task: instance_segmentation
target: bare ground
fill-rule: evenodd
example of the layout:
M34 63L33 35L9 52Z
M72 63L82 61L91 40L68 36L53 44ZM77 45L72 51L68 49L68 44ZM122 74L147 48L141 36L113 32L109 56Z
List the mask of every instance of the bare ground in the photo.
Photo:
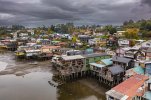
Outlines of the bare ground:
M42 62L37 62L37 64L35 65L30 64L30 62L26 62L15 66L13 67L8 67L3 71L0 72L0 75L14 74L18 76L21 76L27 74L31 72L42 71L50 71L51 69L51 65L50 61L44 61Z

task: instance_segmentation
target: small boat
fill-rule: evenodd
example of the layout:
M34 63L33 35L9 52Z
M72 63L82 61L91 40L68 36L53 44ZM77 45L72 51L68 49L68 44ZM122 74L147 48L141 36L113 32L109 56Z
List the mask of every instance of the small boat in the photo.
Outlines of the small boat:
M64 84L62 83L55 83L51 81L48 81L49 84L54 87L58 87Z
M39 63L37 62L33 62L28 64L32 65L37 65Z
M50 81L47 82L52 86L57 87L58 85Z

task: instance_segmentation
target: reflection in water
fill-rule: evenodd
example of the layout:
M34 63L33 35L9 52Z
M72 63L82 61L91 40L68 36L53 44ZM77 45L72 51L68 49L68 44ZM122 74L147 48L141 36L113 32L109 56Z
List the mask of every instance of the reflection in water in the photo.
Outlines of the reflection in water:
M73 83L68 83L59 88L57 92L58 92L58 100L67 100L68 97L68 100L105 100L105 96L101 95L88 87L84 85L79 82L71 82Z
M37 73L33 73L23 76L25 77L17 77L14 75L10 75L0 76L0 100L56 100L56 88L52 87L48 84L48 80L52 77L49 76L52 74L48 73L44 73L36 72Z
M65 84L62 86L58 88L49 85L48 81L52 80L52 72L48 72L41 71L43 72L33 72L29 74L23 76L7 75L0 76L0 100L105 100L105 96L101 95L85 85L80 83L81 82L74 82ZM19 66L23 65L24 63L27 67L28 66L30 65L23 62L27 62L25 61L21 61L15 60L15 58L13 54L11 53L4 53L0 54L0 62L7 62L8 65L6 66L9 68L16 65Z
M52 74L50 73L36 72L25 75L24 77L22 76L18 77L14 75L8 75L0 76L0 100L100 100L105 99L104 96L102 96L86 86L78 82L68 83L64 85L59 88L56 88L50 85L49 86L48 79L49 81L52 77Z

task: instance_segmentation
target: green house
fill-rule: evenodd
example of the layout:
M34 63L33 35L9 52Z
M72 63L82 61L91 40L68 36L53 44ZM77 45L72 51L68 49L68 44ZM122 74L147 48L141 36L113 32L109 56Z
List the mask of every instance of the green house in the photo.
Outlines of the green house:
M94 54L82 55L84 56L86 60L86 64L85 65L88 70L90 69L90 65L88 64L100 61L103 59L107 59L112 57L111 56L106 54L107 53L92 53Z

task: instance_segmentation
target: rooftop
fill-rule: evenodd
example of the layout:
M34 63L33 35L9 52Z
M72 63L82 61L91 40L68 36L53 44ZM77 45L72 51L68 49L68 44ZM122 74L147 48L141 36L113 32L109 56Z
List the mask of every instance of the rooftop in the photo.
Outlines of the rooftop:
M105 65L101 64L94 63L90 63L90 65L100 68L105 67Z
M114 56L112 59L112 61L115 61L125 63L129 63L132 59L122 57Z
M141 66L137 66L133 68L134 72L136 72L138 74L144 74L144 70Z
M120 100L124 100L128 98L129 97L121 93L114 90L110 90L106 92L106 94L111 96L115 98Z
M42 49L55 49L60 48L60 46L42 46Z
M145 92L146 93L142 96L146 99L149 100L151 99L151 91L149 91Z
M121 66L116 65L116 66L109 67L108 69L111 71L112 75L114 75L118 74L125 71L124 70Z
M80 55L75 55L71 56L62 56L62 59L67 61L70 60L83 59L84 57Z
M108 66L108 65L112 65L113 64L112 59L113 58L108 58L110 59L105 59L101 60L104 64Z
M97 57L104 56L108 55L105 53L93 53L91 54L83 55L83 57L88 58Z
M117 92L121 93L130 97L136 96L139 92L138 91L139 88L143 85L146 80L148 80L148 77L144 75L137 74L133 76L126 80L120 84L113 88L111 89L114 90Z
M145 51L148 53L151 53L151 48L149 48Z

